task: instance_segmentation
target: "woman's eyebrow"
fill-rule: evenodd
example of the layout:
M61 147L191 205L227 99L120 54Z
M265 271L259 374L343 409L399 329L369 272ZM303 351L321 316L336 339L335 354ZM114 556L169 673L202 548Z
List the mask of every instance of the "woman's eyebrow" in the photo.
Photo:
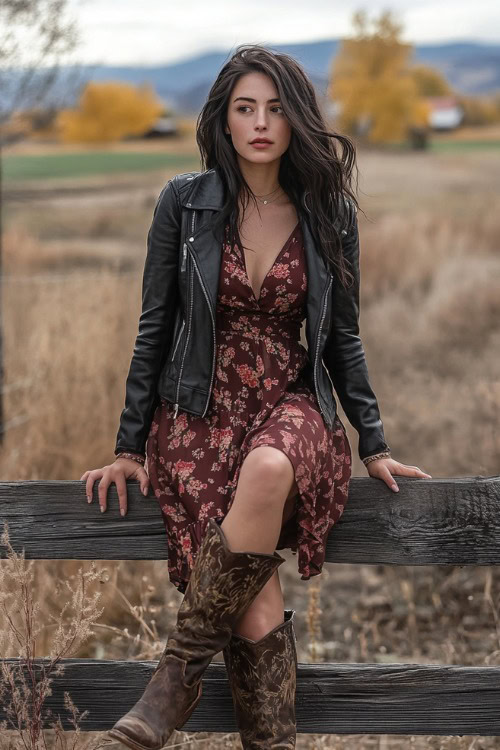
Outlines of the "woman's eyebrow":
M256 99L252 99L254 98L239 96L241 97L234 98L233 103L239 100L243 100L248 101L254 103L256 103ZM266 100L268 103L277 102L281 101L280 100L279 98L274 98Z

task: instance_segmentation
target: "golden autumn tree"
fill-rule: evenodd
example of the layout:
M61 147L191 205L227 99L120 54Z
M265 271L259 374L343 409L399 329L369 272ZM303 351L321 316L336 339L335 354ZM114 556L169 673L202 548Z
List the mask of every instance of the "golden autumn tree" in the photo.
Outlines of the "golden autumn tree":
M412 128L427 126L429 114L428 106L420 93L410 62L413 46L400 40L401 26L393 20L391 11L383 11L375 21L373 31L369 29L366 11L358 11L353 15L354 37L343 39L338 55L333 61L328 91L329 98L340 103L339 128L347 132L364 135L370 143L380 143L404 140Z
M109 142L119 140L125 136L139 135L147 131L154 123L165 107L158 98L149 84L145 84L138 87L120 82L89 82L85 87L80 98L79 105L76 109L60 111L56 125L62 142Z
M435 69L423 64L413 66L412 71L413 76L417 85L418 93L423 96L446 96L453 95L454 91L449 83L440 72Z

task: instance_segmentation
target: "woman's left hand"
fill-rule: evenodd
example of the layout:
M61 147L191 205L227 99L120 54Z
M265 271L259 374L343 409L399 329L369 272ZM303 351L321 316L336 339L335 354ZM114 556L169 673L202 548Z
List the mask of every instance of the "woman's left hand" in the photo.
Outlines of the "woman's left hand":
M399 491L399 487L393 479L393 475L403 475L422 478L431 478L431 475L422 471L417 467L403 464L389 457L377 459L368 463L366 467L369 475L383 480L395 492Z

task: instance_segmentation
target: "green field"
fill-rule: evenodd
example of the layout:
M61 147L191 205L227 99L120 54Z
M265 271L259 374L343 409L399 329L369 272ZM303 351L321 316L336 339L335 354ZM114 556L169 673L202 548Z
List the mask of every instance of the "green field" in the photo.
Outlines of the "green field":
M11 181L58 178L73 178L101 174L110 174L122 172L138 172L159 169L167 167L187 169L199 169L199 160L191 154L171 154L163 152L107 152L98 151L68 154L26 155L8 155L3 157L3 173L5 181Z
M58 178L75 178L96 175L109 175L124 172L138 172L166 168L187 170L200 168L199 159L191 153L170 154L162 151L152 152L121 152L89 151L91 152L36 155L4 155L2 159L3 163L3 175L6 182L15 181ZM489 140L452 140L430 141L428 151L458 153L464 151L490 149L496 151L500 148L500 140ZM394 143L386 146L391 150L408 151L408 145L404 143Z
M437 142L431 142L430 147L431 151L436 151L459 152L465 150L488 150L486 149L497 150L500 148L500 139L498 140L471 140L453 141L453 140Z

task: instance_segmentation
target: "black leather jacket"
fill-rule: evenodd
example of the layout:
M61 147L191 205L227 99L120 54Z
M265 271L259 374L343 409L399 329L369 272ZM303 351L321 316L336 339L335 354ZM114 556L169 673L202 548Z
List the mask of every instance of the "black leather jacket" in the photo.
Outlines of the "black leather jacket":
M213 237L210 225L213 214L223 206L223 187L218 171L211 169L204 172L192 172L176 175L163 187L157 202L148 234L142 291L142 311L126 386L125 406L121 414L114 454L124 451L145 455L145 448L155 408L162 398L190 414L204 416L208 410L215 369L216 341L216 303L222 253L223 237ZM349 222L342 231L343 250L357 281L347 291L329 270L316 248L307 215L309 211L303 196L302 205L297 208L303 236L308 276L305 331L309 356L304 375L317 400L326 427L332 428L337 408L332 385L349 420L359 434L358 453L361 459L389 449L385 439L377 400L370 384L363 346L359 334L359 245L357 217L354 204L349 200Z

